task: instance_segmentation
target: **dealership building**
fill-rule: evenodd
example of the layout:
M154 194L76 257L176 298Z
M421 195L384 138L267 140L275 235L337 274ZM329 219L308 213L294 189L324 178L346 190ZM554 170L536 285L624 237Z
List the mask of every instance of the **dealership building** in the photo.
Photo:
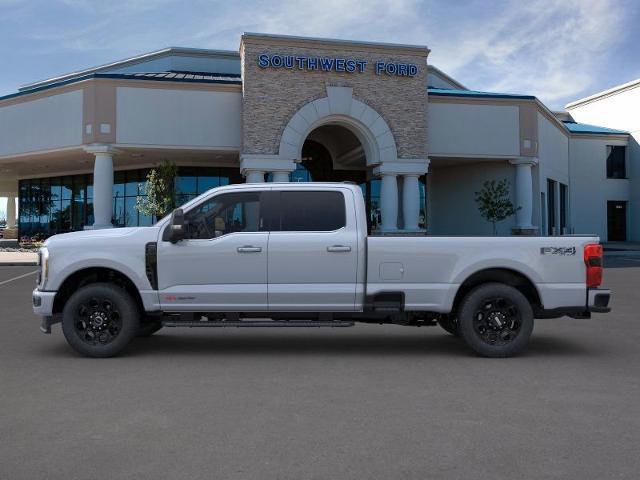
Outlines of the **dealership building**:
M241 182L350 181L362 186L372 234L419 232L437 235L490 235L493 227L480 216L474 196L486 180L508 180L516 214L498 225L500 234L548 235L594 233L603 240L640 241L640 204L637 166L640 159L640 81L572 103L562 112L552 112L533 95L474 91L428 63L428 47L246 33L240 39L239 52L180 48L170 48L23 86L18 92L0 98L0 197L8 197L8 236L45 236L78 229L149 225L154 221L135 209L149 169L166 159L179 167L175 186L179 204L215 186Z

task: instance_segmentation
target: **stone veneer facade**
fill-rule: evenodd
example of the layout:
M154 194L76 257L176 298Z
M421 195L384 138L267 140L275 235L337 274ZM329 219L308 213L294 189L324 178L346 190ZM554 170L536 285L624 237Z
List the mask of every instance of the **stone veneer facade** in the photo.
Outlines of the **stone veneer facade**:
M327 96L327 86L349 87L353 89L353 98L361 101L376 111L389 125L397 146L398 159L427 159L427 58L429 50L425 47L385 45L312 39L287 38L245 34L242 38L240 51L241 55L243 85L242 154L277 155L282 134L291 117L307 103ZM364 73L350 73L300 70L296 68L260 68L257 57L262 54L274 54L315 57L350 58L368 61ZM377 75L375 69L375 61L415 64L418 68L416 76L390 76L384 73Z

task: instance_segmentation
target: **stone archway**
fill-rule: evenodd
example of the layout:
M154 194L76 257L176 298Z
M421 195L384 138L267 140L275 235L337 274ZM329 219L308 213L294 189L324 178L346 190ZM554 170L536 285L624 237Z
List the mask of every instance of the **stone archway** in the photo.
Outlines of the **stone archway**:
M363 102L353 97L353 90L349 87L327 86L327 97L314 100L304 105L289 120L282 133L278 153L278 160L300 162L303 146L310 133L324 125L334 125L346 128L356 136L363 148L367 167L373 167L373 173L381 179L381 203L382 231L391 232L398 230L400 199L402 203L402 223L405 230L418 231L419 201L419 192L418 177L428 170L428 159L399 159L395 139L388 124L380 114ZM402 177L402 199L399 198L398 177Z
M353 97L352 87L326 86L327 96L309 102L292 115L285 127L280 138L279 148L277 154L242 154L241 159L241 170L249 182L257 182L264 181L264 172L273 172L273 181L288 181L289 174L302 159L302 151L305 141L314 130L327 125L333 125L346 128L358 138L364 152L366 166L373 169L372 173L381 179L380 195L381 227L382 232L396 232L401 222L403 230L420 231L418 225L420 192L418 177L428 171L428 160L420 158L398 158L398 150L394 136L388 124L381 115L365 103ZM401 188L397 183L401 179ZM398 214L402 206L402 215Z
M278 154L280 158L299 162L301 158L302 147L309 134L314 130L323 125L339 125L348 129L358 138L364 150L367 166L375 166L387 162L398 161L397 148L392 132L384 118L369 106L353 97L352 87L345 87L327 86L327 97L317 99L308 103L298 110L291 118L284 129L281 138Z

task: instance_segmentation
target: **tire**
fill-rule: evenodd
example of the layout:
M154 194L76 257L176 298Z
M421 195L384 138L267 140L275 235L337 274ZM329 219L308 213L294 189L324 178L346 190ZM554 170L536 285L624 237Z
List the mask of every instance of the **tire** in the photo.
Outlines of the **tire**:
M453 315L446 315L442 314L438 320L438 325L447 332L451 334L456 337L460 337L458 329L458 322L457 318Z
M532 332L534 319L532 308L527 298L519 291L513 287L500 283L488 283L476 287L464 297L458 311L459 332L464 341L478 354L485 357L508 357L513 356L523 351L527 344Z
M137 334L137 338L146 338L151 336L163 327L161 322L156 320L147 320L142 322L141 321Z
M132 296L122 288L112 284L104 283L94 283L81 288L70 297L63 309L62 329L65 337L70 346L83 355L90 357L102 358L115 356L121 352L138 332L140 315L138 307Z

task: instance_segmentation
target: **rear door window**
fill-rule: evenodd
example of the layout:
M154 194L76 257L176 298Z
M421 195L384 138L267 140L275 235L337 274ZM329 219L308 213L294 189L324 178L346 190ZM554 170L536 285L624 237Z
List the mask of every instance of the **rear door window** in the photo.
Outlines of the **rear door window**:
M280 198L280 231L334 231L346 226L345 200L342 192L330 191L282 191Z

